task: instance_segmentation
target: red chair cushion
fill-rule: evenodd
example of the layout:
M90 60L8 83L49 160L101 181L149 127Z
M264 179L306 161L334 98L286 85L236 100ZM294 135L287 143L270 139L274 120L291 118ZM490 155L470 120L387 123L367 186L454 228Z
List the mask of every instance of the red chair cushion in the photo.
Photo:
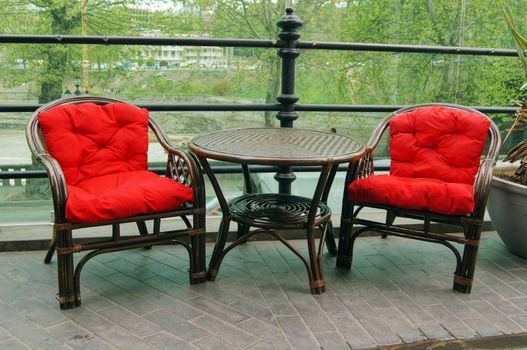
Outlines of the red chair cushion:
M420 177L437 179L453 183L473 184L480 164L480 160L490 123L488 119L475 113L441 106L434 106L414 110L397 116L390 120L390 148L391 164L390 173L395 176L416 178Z
M91 223L165 211L175 210L184 203L193 201L193 193L191 189L174 180L162 177L147 170L148 132L148 111L125 103L112 103L101 105L90 103L61 105L40 113L38 121L43 133L48 151L59 163L66 179L68 194L66 205L66 219L73 223Z
M356 204L380 204L409 209L418 210L425 210L436 213L448 215L463 215L471 213L474 209L474 202L472 185L461 183L451 183L432 178L415 178L401 177L393 175L373 175L366 178L357 180L348 185L348 200Z
M175 210L184 203L193 201L193 193L190 188L174 180L143 170L109 174L94 178L72 185L67 185L68 195L66 206L66 219L73 223L90 223L122 218L136 215Z
M81 104L61 105L40 113L38 119L49 152L60 164L68 184L74 186L87 179L120 172L147 170L148 130L148 110L122 103L111 103L104 105L99 105L92 103Z

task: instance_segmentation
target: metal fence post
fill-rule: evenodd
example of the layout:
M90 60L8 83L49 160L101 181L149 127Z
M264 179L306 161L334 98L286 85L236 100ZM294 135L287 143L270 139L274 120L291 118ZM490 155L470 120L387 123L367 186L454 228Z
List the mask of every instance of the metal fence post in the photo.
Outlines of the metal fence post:
M281 84L281 93L277 98L278 102L282 105L282 110L275 115L280 121L280 127L293 127L293 121L297 119L298 115L294 109L295 104L299 98L294 94L295 72L295 60L299 55L299 51L296 47L300 35L298 29L304 24L299 17L293 14L293 8L287 8L286 12L276 24L281 29L278 35L283 47L277 52L282 61ZM291 183L296 179L296 175L294 174L289 166L283 166L280 170L274 177L278 182L279 186L279 193L291 194Z

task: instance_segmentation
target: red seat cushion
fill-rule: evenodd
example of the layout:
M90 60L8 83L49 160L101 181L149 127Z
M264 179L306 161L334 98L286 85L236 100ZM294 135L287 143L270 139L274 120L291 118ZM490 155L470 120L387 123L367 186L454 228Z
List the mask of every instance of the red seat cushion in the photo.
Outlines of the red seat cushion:
M148 171L133 171L105 175L84 181L74 186L67 185L68 197L66 205L66 219L73 223L89 223L122 218L136 215L175 210L184 203L193 201L193 193L190 188L176 181Z
M460 183L449 183L438 179L428 178L409 178L390 175L374 175L366 178L355 181L348 185L348 199L352 202L358 204L382 204L397 207L416 210L425 210L440 214L451 215L463 215L471 213L474 209L474 202L472 185Z
M40 113L38 119L49 153L59 162L66 180L68 192L66 207L66 220L75 223L91 223L162 211L176 210L183 202L193 202L192 190L176 181L147 171L148 131L148 111L125 103L112 103L101 105L90 103L61 105Z
M114 173L126 171L147 170L148 132L148 110L122 103L111 103L104 105L99 105L92 103L83 103L72 105L61 105L40 113L38 119L49 152L60 164L65 176L68 185L75 185L87 179Z
M485 143L490 122L487 118L471 112L438 106L417 109L397 116L390 120L390 153L391 161L390 174L404 177L417 177L434 178L449 182L472 184L480 164L480 159Z
M441 106L432 106L418 109L396 116L390 120L390 154L391 160L390 175L378 175L356 181L348 185L348 199L357 204L382 204L409 209L424 210L447 215L463 215L471 213L474 209L473 184L480 165L480 159L491 122L485 117L475 113Z

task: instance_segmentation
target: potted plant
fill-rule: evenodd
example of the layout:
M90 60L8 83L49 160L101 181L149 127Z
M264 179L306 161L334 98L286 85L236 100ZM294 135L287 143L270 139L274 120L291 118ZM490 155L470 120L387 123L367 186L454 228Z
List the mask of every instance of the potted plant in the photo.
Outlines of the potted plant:
M527 235L525 231L527 227L527 139L524 138L507 152L503 162L510 162L501 164L495 169L488 201L488 211L496 230L510 252L527 259ZM525 54L527 49L527 41L518 31L513 20L512 12L506 3L500 1L506 22L517 44L518 54L523 68L527 77L527 59ZM505 140L513 133L523 129L527 124L527 101L518 102L519 108L516 113L511 127L506 135ZM522 85L522 89L526 88L527 84Z

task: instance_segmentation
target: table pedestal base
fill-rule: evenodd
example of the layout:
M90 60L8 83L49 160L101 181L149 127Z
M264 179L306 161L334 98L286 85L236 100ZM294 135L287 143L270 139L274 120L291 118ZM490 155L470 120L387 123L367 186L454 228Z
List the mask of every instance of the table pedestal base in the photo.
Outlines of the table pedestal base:
M311 293L318 294L325 292L325 281L323 277L321 262L325 238L330 222L331 211L327 205L319 202L315 223L308 223L307 219L311 206L311 200L304 197L280 194L247 194L234 199L228 204L229 210L229 216L222 219L216 243L210 263L207 278L213 281L216 277L224 256L232 249L238 245L246 242L252 235L263 232L271 234L281 242L297 256L304 264L308 273ZM309 260L290 244L279 231L290 229L306 229L309 256ZM231 220L245 227L243 234L238 236L236 240L226 248L225 248ZM315 232L319 228L322 233L317 249L315 239ZM250 227L255 227L257 230L249 231Z

